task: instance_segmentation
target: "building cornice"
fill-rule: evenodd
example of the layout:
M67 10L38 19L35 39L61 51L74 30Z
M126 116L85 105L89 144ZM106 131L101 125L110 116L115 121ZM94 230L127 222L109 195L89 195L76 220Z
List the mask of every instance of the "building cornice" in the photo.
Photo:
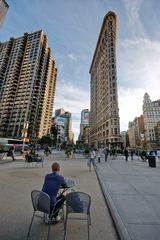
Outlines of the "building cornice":
M8 9L9 7L9 6L7 2L5 1L7 0L3 0L3 1L5 4Z

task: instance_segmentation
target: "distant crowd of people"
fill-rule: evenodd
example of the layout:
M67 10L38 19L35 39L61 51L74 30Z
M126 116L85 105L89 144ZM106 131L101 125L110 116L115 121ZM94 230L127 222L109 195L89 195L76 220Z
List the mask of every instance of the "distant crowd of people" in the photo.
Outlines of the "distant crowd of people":
M155 155L155 153L153 152L148 152L144 150L138 150L126 148L122 150L118 150L114 149L114 154L113 154L112 147L110 150L107 146L106 148L92 148L87 151L89 151L88 158L94 164L95 160L96 162L96 159L99 164L103 158L106 163L109 155L116 155L119 154L124 156L127 163L129 156L131 160L134 160L134 156L138 156L143 160L141 161L146 161L149 155ZM23 151L22 150L22 154L29 159L34 160L39 156L34 148L31 148ZM13 161L15 161L15 153L14 155L15 149L16 148L12 147L8 149L7 156L12 158ZM43 150L46 157L47 156L50 154L51 154L51 149L48 145L44 145L46 146L43 146ZM71 151L72 158L75 158L76 151L77 151L76 147L73 147Z
M93 166L95 166L95 162L96 158L99 164L101 161L101 159L104 155L104 159L106 163L107 162L108 156L109 153L108 148L103 148L105 149L100 148L98 149L91 149L89 153L88 160L88 165L91 170L91 164L92 162Z
M21 154L30 161L35 161L37 160L39 155L38 154L35 148L31 147L32 148L25 149L21 149ZM7 157L11 157L14 162L16 160L15 156L15 152L16 148L13 146L9 148L7 152ZM47 145L46 144L43 148L44 154L45 156L49 156L50 153L51 155L51 148Z
M142 161L146 161L147 160L149 155L155 155L155 153L153 152L148 152L144 150L139 150L129 149L125 148L124 150L120 150L116 151L115 149L114 154L115 155L120 154L120 155L125 157L126 162L128 161L129 157L133 161L135 156L140 157ZM100 163L102 158L103 158L105 162L107 162L108 156L111 155L112 155L112 150L110 150L107 148L101 149L103 148L96 149L92 148L94 149L90 149L89 158L88 162L91 163L91 161L94 166L97 159L97 163Z
M140 150L136 150L132 149L128 150L126 147L123 152L124 152L125 160L128 161L128 157L130 156L132 161L134 157L135 156L140 157L142 161L146 161L147 160L149 156L156 156L156 152L152 151Z

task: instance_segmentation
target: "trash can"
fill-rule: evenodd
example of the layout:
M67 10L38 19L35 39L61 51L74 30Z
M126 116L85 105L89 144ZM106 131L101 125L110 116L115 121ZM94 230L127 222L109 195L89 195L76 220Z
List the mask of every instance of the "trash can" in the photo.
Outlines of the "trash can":
M156 167L156 160L155 156L153 156L149 155L148 158L149 167Z

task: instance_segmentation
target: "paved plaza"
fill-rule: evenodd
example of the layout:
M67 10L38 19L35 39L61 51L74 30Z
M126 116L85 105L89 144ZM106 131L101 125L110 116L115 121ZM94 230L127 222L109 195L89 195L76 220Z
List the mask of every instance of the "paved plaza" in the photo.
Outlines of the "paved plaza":
M91 195L92 201L91 210L92 224L90 230L90 240L118 240L114 225L105 202L107 202L121 239L126 240L159 240L160 232L160 162L157 160L157 168L150 168L147 162L143 162L139 159L125 161L123 157L119 157L115 160L108 160L106 164L102 158L101 163L97 163L96 174L93 169L89 171L85 160L82 156L77 154L74 159L65 158L64 153L54 151L52 155L45 160L43 169L40 164L35 167L24 167L24 161L17 157L17 161L13 162L8 159L3 160L3 164L0 164L1 198L0 205L1 216L0 229L0 240L17 239L25 239L32 214L32 207L30 197L30 192L34 189L41 189L44 177L46 173L50 172L50 167L53 161L58 161L61 165L61 173L67 178L73 179L76 183L75 190L86 192ZM68 226L67 239L72 240L76 240L87 239L87 226L85 221L70 221ZM30 239L46 239L47 227L40 219L35 219ZM59 223L51 226L51 239L63 239L63 224ZM102 188L106 201L104 200L100 187Z
M30 194L33 189L41 189L44 177L50 171L50 167L53 161L58 161L61 165L61 173L67 178L75 180L76 182L75 190L82 191L90 194L92 199L91 210L91 216L92 224L90 230L90 240L118 240L114 226L100 188L96 175L94 171L89 172L85 159L80 158L72 159L65 159L63 152L54 152L49 158L45 160L44 167L39 166L35 167L24 167L24 160L20 160L20 157L16 162L11 161L0 164L1 199L0 204L1 221L0 222L0 240L21 240L26 239L27 232L33 211L31 203ZM67 236L68 240L83 240L87 239L87 225L85 221L70 221L68 225ZM35 239L37 240L46 239L47 233L47 226L43 224L41 219L35 218L31 232L30 239ZM61 240L63 239L63 223L59 223L51 226L51 232L50 239Z
M116 224L118 231L120 235L121 239L130 240L160 240L160 162L157 163L157 168L151 168L148 166L148 162L143 162L138 159L133 161L125 162L124 157L119 157L115 160L110 160L105 164L103 160L101 164L97 164L97 172L104 194L109 206Z

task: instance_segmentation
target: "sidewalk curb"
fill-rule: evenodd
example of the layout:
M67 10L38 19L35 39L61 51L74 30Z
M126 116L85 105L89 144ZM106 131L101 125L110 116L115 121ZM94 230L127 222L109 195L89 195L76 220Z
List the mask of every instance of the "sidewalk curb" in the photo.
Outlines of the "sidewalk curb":
M118 212L115 206L111 196L109 192L109 191L104 183L102 178L99 172L97 167L96 166L95 170L97 177L98 180L103 194L107 205L109 209L113 220L118 234L120 239L121 240L132 240L132 239L125 226L125 225L122 220L121 217Z

